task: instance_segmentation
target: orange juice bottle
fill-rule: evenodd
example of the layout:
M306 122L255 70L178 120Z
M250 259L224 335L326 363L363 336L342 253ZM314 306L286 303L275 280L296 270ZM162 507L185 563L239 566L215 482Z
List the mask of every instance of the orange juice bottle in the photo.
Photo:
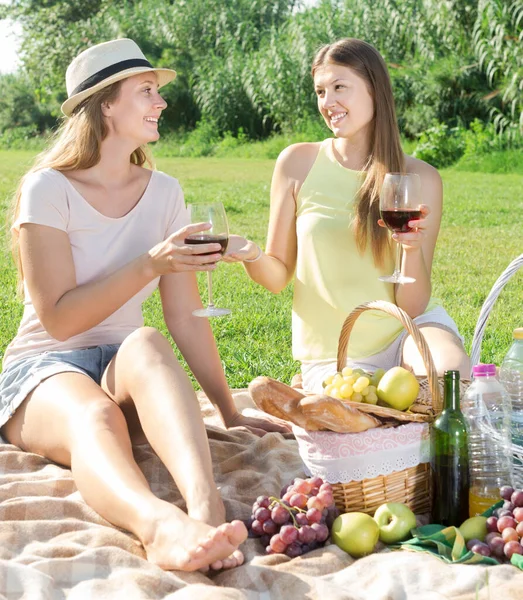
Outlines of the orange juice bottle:
M468 437L470 479L469 502L469 516L481 514L500 499L499 491L502 486L511 484L510 443L510 399L506 391L496 378L496 367L492 364L482 364L473 366L473 382L462 397L461 408L466 420Z
M495 497L492 494L487 496L483 494L481 490L476 487L474 487L469 490L469 517L480 515L488 509L494 504L500 500L500 496Z

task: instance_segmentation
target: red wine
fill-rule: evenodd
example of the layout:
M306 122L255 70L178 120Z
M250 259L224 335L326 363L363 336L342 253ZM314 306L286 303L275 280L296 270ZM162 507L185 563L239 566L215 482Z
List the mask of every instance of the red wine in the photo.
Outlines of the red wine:
M217 251L223 255L227 249L228 241L228 236L224 235L198 234L191 234L184 239L184 243L189 244L198 245L212 243L218 243L221 245L221 249ZM202 255L214 254L216 251L211 252L202 253Z
M469 484L468 461L459 457L454 460L446 456L443 460L440 456L436 465L432 465L433 489L433 505L432 512L433 522L448 526L453 525L457 527L469 517L468 497L469 491Z
M408 225L408 221L419 219L421 215L421 211L418 209L401 209L397 210L381 210L381 217L388 228L397 233L404 233L412 230Z

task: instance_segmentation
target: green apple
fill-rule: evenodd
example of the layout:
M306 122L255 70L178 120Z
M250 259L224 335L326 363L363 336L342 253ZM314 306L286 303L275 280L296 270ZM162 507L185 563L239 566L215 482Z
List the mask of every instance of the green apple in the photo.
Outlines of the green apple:
M393 367L385 373L379 382L377 389L377 395L379 399L385 402L388 406L401 411L408 409L413 404L417 397L419 390L419 383L415 376L409 371L401 367Z
M389 502L382 505L375 511L374 519L379 527L379 537L381 541L387 544L392 544L407 539L410 535L411 530L416 527L416 519L415 515L408 506L402 503Z
M466 520L459 526L459 530L463 536L466 543L472 539L477 539L483 542L487 534L487 527L486 525L487 517L481 516L475 516Z
M353 557L359 558L372 552L379 538L379 528L375 520L367 514L359 512L350 512L338 516L333 523L331 530L331 536L334 543Z

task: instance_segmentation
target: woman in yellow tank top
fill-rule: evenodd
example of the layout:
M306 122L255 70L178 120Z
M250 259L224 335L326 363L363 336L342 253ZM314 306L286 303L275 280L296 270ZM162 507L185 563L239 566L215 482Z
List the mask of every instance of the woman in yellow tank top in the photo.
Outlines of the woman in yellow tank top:
M404 154L401 148L389 75L382 57L371 45L356 39L344 39L320 49L313 62L312 71L319 112L335 136L320 143L300 143L286 147L277 160L272 180L269 230L265 253L254 243L238 236L231 236L226 261L243 261L248 276L274 293L280 292L294 277L293 326L293 356L302 363L304 387L318 392L325 376L334 370L339 333L345 317L356 305L369 300L383 299L395 303L409 314L422 329L440 373L448 369L458 369L468 378L470 366L457 327L436 298L431 298L431 267L442 214L442 182L437 170L426 163ZM397 321L384 313L368 311L359 318L353 331L348 350L348 361L371 369L402 364L418 374L424 374L424 366L412 340L406 337ZM416 280L406 285L380 282L378 276L392 272L393 260L390 238L379 215L379 194L386 172L411 172L420 175L423 192L421 218L410 222L413 231L392 235L402 247L402 272Z

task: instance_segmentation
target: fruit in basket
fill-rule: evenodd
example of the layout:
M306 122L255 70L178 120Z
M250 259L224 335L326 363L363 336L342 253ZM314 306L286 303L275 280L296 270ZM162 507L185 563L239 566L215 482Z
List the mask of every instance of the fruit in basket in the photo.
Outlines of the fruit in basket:
M401 367L393 367L384 374L379 383L377 389L377 394L378 398L394 409L403 411L407 409L413 404L417 397L419 390L419 383L415 376L409 371Z
M281 553L293 558L299 556L324 545L329 535L329 529L339 513L334 503L332 486L318 477L312 477L307 479L295 478L293 482L283 488L278 496L259 496L253 504L251 517L246 523L250 537L259 538L267 554Z
M371 404L376 404L378 400L376 389L377 383L382 375L383 369L378 369L378 374L377 378L373 375L364 371L359 368L354 369L350 367L346 367L340 372L326 377L322 384L325 394L340 400L349 400L355 402L363 402Z
M487 534L487 517L481 516L474 516L464 521L458 528L464 538L465 542L468 542L473 539L484 541Z
M374 519L379 527L379 539L386 544L392 544L407 539L410 535L410 531L416 527L416 516L406 504L390 502L382 505L377 509L374 515Z
M381 379L385 373L385 369L379 368L372 374L371 379L371 385L377 387Z
M362 557L372 552L379 538L379 527L375 520L367 514L359 512L350 512L338 516L333 523L331 530L332 541L343 550L352 556L356 558Z

